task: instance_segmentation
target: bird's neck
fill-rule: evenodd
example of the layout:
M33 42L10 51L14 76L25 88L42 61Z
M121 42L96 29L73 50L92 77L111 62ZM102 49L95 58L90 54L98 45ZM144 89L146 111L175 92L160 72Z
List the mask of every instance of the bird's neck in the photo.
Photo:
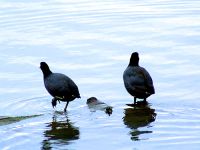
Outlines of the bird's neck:
M139 57L137 57L131 56L129 63L129 66L139 66Z
M46 70L44 70L43 73L44 78L48 77L51 73L52 75L52 72L48 69Z
M130 61L129 66L139 66L139 62L137 61Z

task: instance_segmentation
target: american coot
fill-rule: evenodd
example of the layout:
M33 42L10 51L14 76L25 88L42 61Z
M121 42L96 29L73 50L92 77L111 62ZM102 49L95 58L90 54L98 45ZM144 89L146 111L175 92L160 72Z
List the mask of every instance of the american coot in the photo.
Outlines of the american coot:
M66 112L67 107L69 102L74 100L76 98L80 98L80 96L79 91L77 86L73 81L72 79L71 79L67 76L63 74L59 73L53 73L49 68L49 67L46 62L41 62L40 65L41 71L42 69L44 79L44 83L45 87L50 94L51 95L55 98L52 99L52 106L55 107L57 103L57 101L62 101L67 102L66 107L65 105L64 111Z
M153 85L153 81L150 75L145 68L139 66L139 55L137 52L133 52L135 53L132 53L129 64L125 71L124 70L123 78L125 87L129 94L132 94L130 95L134 96L134 104L136 104L136 98L144 99L144 102L146 102L146 98L155 93L154 87Z

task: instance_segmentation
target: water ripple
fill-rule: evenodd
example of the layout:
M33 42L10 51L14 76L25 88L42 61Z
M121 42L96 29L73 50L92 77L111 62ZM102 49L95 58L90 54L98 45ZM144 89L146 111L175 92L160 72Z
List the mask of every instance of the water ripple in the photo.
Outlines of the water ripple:
M16 149L87 149L89 145L91 149L137 149L199 149L200 112L199 107L199 77L200 73L199 54L199 40L200 32L199 8L200 2L196 0L186 1L171 0L135 1L128 0L120 1L80 0L76 1L56 0L50 0L43 2L37 0L29 2L21 1L0 1L0 29L1 35L0 72L0 112L1 116L30 116L38 114L44 115L26 119L0 126L0 148L5 150ZM138 110L131 109L124 104L133 102L133 98L126 91L123 84L122 73L127 66L132 51L138 51L140 55L140 65L145 67L151 73L155 85L156 93L147 100L153 104L144 110L152 112L146 114L142 110L137 116ZM54 110L51 105L51 97L44 88L42 76L39 66L40 61L47 61L52 71L65 73L74 80L79 87L82 98L70 103L67 115L62 112L64 103L59 104ZM86 105L87 97L95 96L113 106L113 113L109 116L102 111L91 112ZM157 114L156 119L153 111ZM100 144L102 147L95 146Z

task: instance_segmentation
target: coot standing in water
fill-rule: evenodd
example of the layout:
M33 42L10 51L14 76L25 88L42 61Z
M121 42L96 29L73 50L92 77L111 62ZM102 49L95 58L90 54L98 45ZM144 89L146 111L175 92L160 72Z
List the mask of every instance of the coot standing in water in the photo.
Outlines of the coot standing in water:
M153 81L150 75L146 69L140 66L139 65L139 55L137 52L133 52L135 53L132 53L129 64L125 71L123 75L124 85L129 94L133 96L134 98L134 104L136 104L136 98L144 99L144 102L146 102L146 98L155 93L153 82Z
M40 65L41 71L42 69L44 82L45 87L49 93L51 95L55 98L52 99L52 106L55 107L57 103L57 101L62 101L67 102L65 108L64 107L64 111L65 113L69 102L74 100L76 98L80 98L80 96L79 91L77 86L73 81L72 79L71 79L67 76L63 74L59 73L53 73L49 68L49 67L46 62L41 62Z

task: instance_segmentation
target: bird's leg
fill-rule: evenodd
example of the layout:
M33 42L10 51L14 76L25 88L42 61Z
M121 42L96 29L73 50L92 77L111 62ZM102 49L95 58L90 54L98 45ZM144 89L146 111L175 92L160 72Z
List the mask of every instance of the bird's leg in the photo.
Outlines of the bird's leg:
M68 100L64 109L64 112L66 112L67 107L69 103L69 102Z
M134 97L134 104L136 104L136 97Z

